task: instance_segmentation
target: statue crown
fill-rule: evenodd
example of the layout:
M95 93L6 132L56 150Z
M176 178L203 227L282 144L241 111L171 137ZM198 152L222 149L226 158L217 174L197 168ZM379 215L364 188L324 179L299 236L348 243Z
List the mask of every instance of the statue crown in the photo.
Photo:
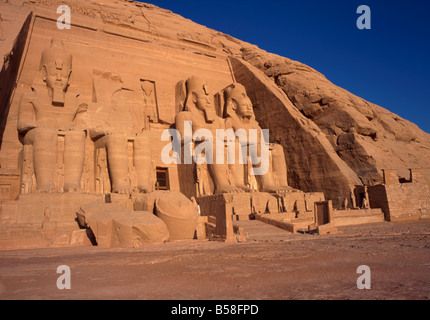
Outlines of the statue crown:
M239 101L247 96L245 87L242 85L238 83L234 83L230 85L224 90L224 93L226 102L229 98L234 99L237 101Z
M67 68L71 69L72 65L72 55L65 51L63 46L63 42L58 39L54 38L51 40L51 44L49 48L45 49L42 53L40 67L40 71L44 65L45 66L52 67L56 69L62 69Z

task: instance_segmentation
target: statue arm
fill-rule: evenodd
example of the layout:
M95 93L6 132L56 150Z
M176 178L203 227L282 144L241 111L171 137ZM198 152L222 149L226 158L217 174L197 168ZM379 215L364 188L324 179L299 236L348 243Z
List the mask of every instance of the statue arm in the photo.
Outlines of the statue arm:
M18 116L17 128L20 134L24 134L30 130L37 127L35 112L33 103L32 101L34 97L32 94L26 93L22 95L19 105Z
M99 114L97 112L93 113L89 112L90 111L86 111L81 113L82 116L85 117L85 127L87 128L89 135L92 140L96 140L104 136L112 134L113 130L112 128L108 129L106 128L110 128L109 124L102 120L103 117Z
M86 103L79 103L79 105L75 114L73 121L73 128L76 129L82 130L86 130L86 120L85 122L88 106L88 104Z
M98 127L91 127L89 128L89 132L91 139L95 140L100 138L106 135L107 135L111 134L111 131L103 129L101 126L96 126Z

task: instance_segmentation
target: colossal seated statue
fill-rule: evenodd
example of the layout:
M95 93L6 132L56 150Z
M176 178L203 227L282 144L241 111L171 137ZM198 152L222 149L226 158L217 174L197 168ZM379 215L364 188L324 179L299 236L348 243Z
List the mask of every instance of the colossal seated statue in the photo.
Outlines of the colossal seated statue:
M281 145L273 143L269 145L270 152L268 158L261 157L261 153L262 148L261 143L261 128L255 118L252 104L243 85L234 82L223 90L224 96L224 113L226 130L230 128L236 132L243 128L247 134L246 145L241 145L238 147L250 149L252 143L257 143L255 149L262 162L267 160L269 163L267 173L256 176L258 184L258 191L273 193L282 193L293 189L288 186L287 177L287 171L283 149ZM231 166L233 173L235 176L234 180L238 186L249 185L253 184L250 176L244 178L248 180L248 183L239 178L244 169L236 164ZM249 139L249 135L250 129L256 129L258 134L256 140ZM256 167L263 165L263 163L252 164ZM241 143L239 138L238 143ZM245 153L250 155L250 152Z
M91 113L87 121L91 138L95 143L97 167L98 167L100 184L106 186L106 175L102 166L103 159L107 160L107 169L109 174L111 191L102 186L98 192L109 192L126 194L131 192L133 188L131 174L136 174L137 187L140 192L152 192L152 163L150 139L147 130L147 116L145 112L145 104L140 93L125 88L119 75L109 72L103 72L95 71L93 77L94 86L93 91L96 112ZM133 144L133 168L129 167L128 146L129 141Z
M32 87L32 92L23 94L19 104L17 128L24 147L24 156L32 157L32 159L24 159L24 170L29 171L28 164L33 163L37 192L53 192L63 188L67 191L79 191L85 155L85 126L82 120L82 115L86 110L86 104L78 104L77 95L67 92L70 82L70 77L72 70L72 56L64 50L62 40L52 39L51 46L42 52L40 67L41 79L36 79ZM58 135L64 136L64 163L60 165L64 168L64 187L55 181L55 176L57 164ZM31 180L27 171L25 175L23 191L31 193Z
M216 150L216 129L225 129L224 120L216 115L214 105L213 97L205 80L197 76L192 76L185 81L182 94L185 98L183 110L177 113L175 120L175 125L183 140L185 131L185 122L191 122L193 135L198 129L205 129L210 131L212 139L213 146L212 150ZM227 164L223 161L216 161L216 159L208 159L208 153L205 154L208 169L213 179L215 194L241 192L242 190L229 182L229 169ZM218 143L224 144L224 140Z

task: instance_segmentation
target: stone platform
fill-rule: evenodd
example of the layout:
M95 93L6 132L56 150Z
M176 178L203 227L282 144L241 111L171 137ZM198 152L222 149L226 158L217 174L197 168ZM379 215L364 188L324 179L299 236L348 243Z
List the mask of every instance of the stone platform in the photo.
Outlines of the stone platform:
M314 223L314 213L299 214L296 218L292 213L279 213L277 214L256 214L255 219L275 226L286 230L293 233L304 232L308 231L309 227ZM338 227L354 225L382 222L384 221L384 214L381 209L353 209L349 210L333 210L332 217L333 221L332 222L334 227Z
M344 226L365 224L372 223L381 222L385 221L383 212L379 207L374 209L360 209L338 210L333 210L334 225L338 227Z
M246 193L248 192L203 196L197 198L202 216L216 216L216 211L219 203L227 201L231 203L233 219L234 221L254 219L254 215L259 214L289 212L287 213L303 214L313 212L314 202L324 200L324 194L319 192L311 193L307 193L297 190L278 194L273 193L257 192Z
M21 195L18 200L2 202L0 206L0 250L58 247L81 246L91 245L86 230L80 229L76 219L76 213L82 203L105 200L105 196L101 194L71 193L39 193Z
M287 219L296 221L303 220L306 227L313 222L313 211L314 203L325 199L323 193L306 193L296 190L279 194L271 194L262 192L240 193L232 193L204 196L196 199L200 207L201 216L207 216L214 220L215 227L213 227L209 238L213 240L232 241L237 241L237 233L243 241L245 229L239 228L236 222L241 221L247 221L257 219L263 222L274 225L291 232L295 231L294 227L288 227L282 220L279 224L275 217L279 216L283 219ZM271 217L266 220L265 217Z

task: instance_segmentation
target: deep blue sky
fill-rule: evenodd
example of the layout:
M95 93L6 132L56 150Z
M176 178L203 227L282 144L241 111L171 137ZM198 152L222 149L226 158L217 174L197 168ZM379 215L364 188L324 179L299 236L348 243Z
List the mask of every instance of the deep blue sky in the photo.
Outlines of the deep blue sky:
M423 130L430 133L430 0L362 0L318 0L267 0L263 1L249 0L214 0L210 1L200 0L143 0L171 11L195 22L253 44L267 51L307 64L323 74L333 83L369 101L379 105L418 125ZM371 10L371 30L359 30L355 25L359 16L356 12L358 5L368 5Z

